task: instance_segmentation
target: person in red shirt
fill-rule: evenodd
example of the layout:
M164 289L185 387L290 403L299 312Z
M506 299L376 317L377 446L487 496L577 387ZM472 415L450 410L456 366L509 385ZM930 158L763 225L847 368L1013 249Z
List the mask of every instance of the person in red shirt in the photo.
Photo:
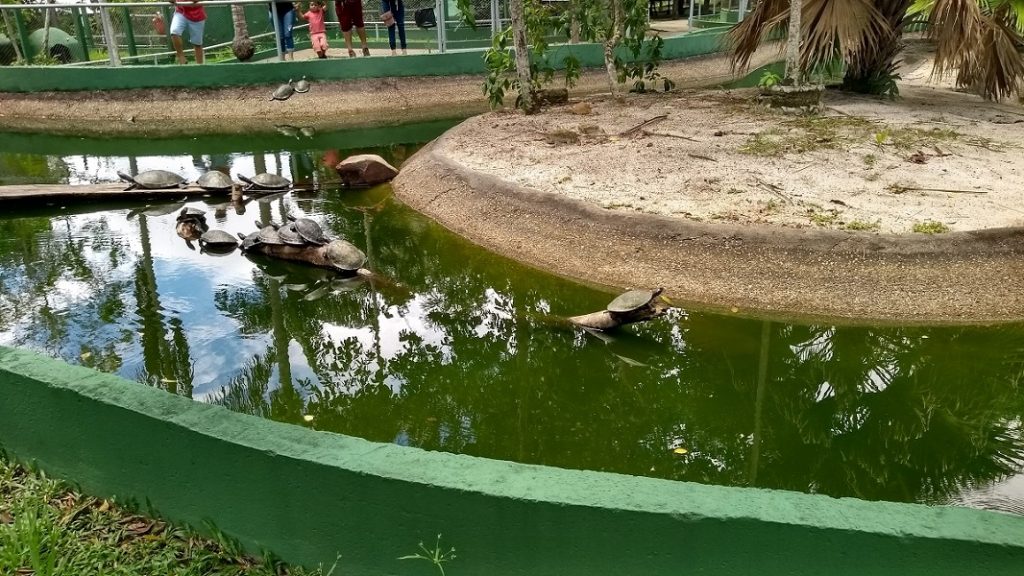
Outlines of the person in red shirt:
M203 45L203 35L206 17L205 8L199 4L199 0L190 0L191 5L179 5L176 0L169 0L175 7L175 12L172 19L170 31L173 45L177 53L178 64L185 64L187 60L183 51L182 34L188 28L189 41L194 47L195 58L196 64L202 64L204 60Z
M335 8L343 34L349 57L355 57L357 53L353 50L352 37L352 28L355 27L359 36L361 43L363 56L370 56L365 29L362 0L335 0Z
M309 5L308 11L304 13L297 11L299 17L309 22L309 31L312 47L319 58L323 59L327 58L327 53L329 46L326 34L325 21L326 12L322 0L313 0Z

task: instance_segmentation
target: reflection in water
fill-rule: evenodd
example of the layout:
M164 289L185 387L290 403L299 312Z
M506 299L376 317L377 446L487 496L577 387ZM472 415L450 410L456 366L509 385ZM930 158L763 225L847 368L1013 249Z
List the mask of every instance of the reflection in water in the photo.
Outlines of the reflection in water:
M216 225L232 232L249 232L256 217L282 221L286 213L310 216L367 252L372 269L391 282L346 282L325 271L249 256L210 257L188 249L174 231L174 214L127 217L128 209L88 209L7 216L0 220L0 344L23 346L242 412L376 440L509 460L719 484L767 487L882 500L962 503L1020 512L1024 508L1022 418L1024 411L1024 326L941 328L856 328L755 321L684 311L603 339L571 329L554 318L599 309L611 296L516 264L472 246L391 199L387 187L358 192L333 189L250 204L250 208L225 206ZM249 158L315 180L331 181L329 153L283 153ZM188 204L208 211L223 198Z

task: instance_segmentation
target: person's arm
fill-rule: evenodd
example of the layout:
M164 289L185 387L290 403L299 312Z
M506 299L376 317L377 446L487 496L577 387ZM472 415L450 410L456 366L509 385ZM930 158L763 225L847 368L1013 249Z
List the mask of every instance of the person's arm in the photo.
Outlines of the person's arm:
M306 14L302 11L301 6L299 3L294 3L295 11L297 16L305 21L308 21Z

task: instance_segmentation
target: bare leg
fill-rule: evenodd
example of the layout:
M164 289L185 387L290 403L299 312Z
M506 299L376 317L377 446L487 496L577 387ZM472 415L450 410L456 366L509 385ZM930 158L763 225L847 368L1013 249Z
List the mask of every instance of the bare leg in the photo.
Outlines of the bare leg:
M173 45L176 51L177 55L177 60L179 64L186 64L186 59L183 50L182 40L180 36L172 35L171 37Z
M194 45L195 60L197 64L204 64L204 53L203 46L199 45Z
M352 37L351 29L343 32L345 44L347 50L350 57L354 57L355 55L353 48Z
M360 26L357 30L361 43L361 45L364 55L369 55L368 51L367 36L364 28Z

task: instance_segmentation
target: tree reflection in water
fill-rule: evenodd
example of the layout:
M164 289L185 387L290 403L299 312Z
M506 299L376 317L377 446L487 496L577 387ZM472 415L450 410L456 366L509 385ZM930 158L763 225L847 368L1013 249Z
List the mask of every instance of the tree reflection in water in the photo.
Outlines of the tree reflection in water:
M381 441L517 461L729 485L747 485L883 500L944 502L968 486L986 486L1020 471L1024 457L1020 426L1024 409L1024 326L943 328L843 327L766 322L684 311L601 340L550 320L600 308L611 296L513 263L466 243L391 199L387 186L360 192L340 190L257 203L260 218L281 220L285 212L310 215L366 251L384 282L340 282L328 272L252 257L212 258L187 250L173 233L173 215L125 220L125 210L16 216L0 218L0 344L24 346L247 413ZM290 163L293 176L320 183L331 177L321 158ZM252 230L254 216L227 212L217 225L232 232Z

